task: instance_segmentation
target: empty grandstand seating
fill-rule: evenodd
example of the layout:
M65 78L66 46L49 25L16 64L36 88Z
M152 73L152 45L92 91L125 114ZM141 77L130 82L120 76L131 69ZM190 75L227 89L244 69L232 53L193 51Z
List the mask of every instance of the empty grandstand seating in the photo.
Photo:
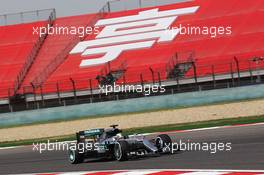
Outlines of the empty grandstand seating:
M127 61L127 69L124 74L126 83L138 83L142 79L146 82L153 82L153 77L150 68L155 71L154 80L157 81L159 72L161 81L167 79L166 65L175 52L182 52L190 50L194 50L197 70L197 76L207 76L212 74L212 65L215 65L213 70L215 74L229 73L236 70L236 66L234 60L235 55L241 62L241 71L250 69L250 64L254 67L254 62L250 63L249 59L258 56L264 55L262 43L264 26L256 19L263 19L264 13L258 9L263 5L263 1L258 0L243 2L236 0L228 0L214 2L210 1L200 1L198 0L179 4L160 7L160 10L164 10L176 8L185 7L196 5L200 5L201 7L197 14L193 15L180 16L172 26L182 25L205 26L211 27L215 26L232 27L232 34L223 36L219 35L213 38L209 35L199 35L193 34L177 36L173 43L153 46L152 50L144 49L124 52L119 58L111 62L112 65L118 65L125 60ZM79 55L69 55L68 59L60 66L48 80L47 83L58 82L62 80L67 81L70 77L78 82L78 79L90 79L94 80L97 75L100 74L101 66L96 66L88 68L79 68L79 64L83 58ZM119 17L127 15L134 15L145 9L111 13L105 17L110 18ZM185 77L193 77L194 73L193 68L186 73ZM85 83L83 87L88 87L89 83ZM117 82L122 83L125 79L121 79ZM232 70L230 70L230 64L232 64ZM95 83L92 88L97 87ZM231 4L227 7L225 4ZM262 66L263 64L258 65Z
M2 26L0 28L0 84L0 97L4 97L8 96L8 90L9 88L12 96L14 92L14 83L18 75L26 62L29 55L32 49L39 38L39 35L33 35L33 27L37 27L44 26L47 22L35 22L37 23L21 24L20 25Z
M34 63L30 69L21 87L26 86L30 86L30 83L40 74L47 69L47 67L55 61L57 56L58 55L65 50L70 43L76 38L76 36L68 33L62 34L64 33L55 33L47 36L46 40L43 45L39 52L38 56L36 58ZM66 27L69 29L72 27L85 27L94 19L95 15L81 15L83 16L69 17L61 18L56 20L53 26L56 27ZM68 53L71 48L67 50Z
M36 23L21 24L5 26L0 26L0 35L1 39L0 41L0 45L17 44L19 44L27 42L35 42L38 37L40 37L36 34L33 34L33 27L36 27L34 28L45 26L46 22L34 22Z

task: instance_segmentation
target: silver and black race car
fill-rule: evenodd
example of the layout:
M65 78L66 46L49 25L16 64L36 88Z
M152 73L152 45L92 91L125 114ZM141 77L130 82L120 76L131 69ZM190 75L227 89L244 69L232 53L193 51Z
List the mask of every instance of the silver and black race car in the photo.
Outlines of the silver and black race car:
M158 155L171 153L170 148L172 141L168 135L164 134L159 135L153 139L149 140L143 135L138 135L122 136L122 131L116 127L119 125L111 125L109 129L94 129L82 131L76 133L77 141L74 145L71 146L68 152L68 158L70 163L74 164L83 163L84 159L93 158L108 158L113 160L124 161L137 156L141 156L153 154Z

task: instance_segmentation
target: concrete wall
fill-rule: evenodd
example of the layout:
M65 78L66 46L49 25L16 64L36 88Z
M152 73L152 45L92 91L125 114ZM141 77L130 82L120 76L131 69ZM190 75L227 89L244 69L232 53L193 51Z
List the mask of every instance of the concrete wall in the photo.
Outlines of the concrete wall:
M253 86L249 86L234 88L215 90L196 92L184 93L180 94L168 95L153 97L149 97L134 99L116 101L97 103L76 105L64 107L59 107L28 111L0 114L0 127L13 125L26 124L40 122L50 121L54 120L73 119L84 117L106 115L118 114L123 113L136 112L168 108L183 107L198 105L208 104L218 102L225 102L239 100L258 98L264 97L264 85L257 85Z

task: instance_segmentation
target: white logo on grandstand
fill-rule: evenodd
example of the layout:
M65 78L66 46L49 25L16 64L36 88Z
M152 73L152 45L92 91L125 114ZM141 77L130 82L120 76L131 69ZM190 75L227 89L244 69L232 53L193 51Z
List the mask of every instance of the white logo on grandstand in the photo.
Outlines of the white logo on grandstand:
M168 29L174 22L178 16L183 15L195 13L200 7L196 6L194 7L182 8L178 9L163 11L158 11L158 8L154 9L140 12L136 15L114 18L104 19L98 21L94 26L105 26L101 32L97 35L95 40L85 41L78 43L69 54L76 54L81 53L83 57L103 54L103 56L95 59L85 59L81 61L80 67L84 67L102 64L106 63L115 59L124 51L147 48L151 48L155 43L171 42L176 37L179 32L179 29Z

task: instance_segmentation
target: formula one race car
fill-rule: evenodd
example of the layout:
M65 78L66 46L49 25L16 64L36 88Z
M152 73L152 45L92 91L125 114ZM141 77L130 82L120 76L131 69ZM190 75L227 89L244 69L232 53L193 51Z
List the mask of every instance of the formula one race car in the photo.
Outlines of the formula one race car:
M142 135L122 136L121 133L122 131L116 127L119 125L111 125L109 129L94 129L83 131L76 133L77 141L76 143L70 146L68 153L68 158L70 163L74 164L83 163L84 159L93 158L108 158L114 160L123 161L127 160L132 157L148 155L152 154L157 155L170 153L170 146L172 142L170 137L166 134L162 134L151 140L146 139L146 137Z

